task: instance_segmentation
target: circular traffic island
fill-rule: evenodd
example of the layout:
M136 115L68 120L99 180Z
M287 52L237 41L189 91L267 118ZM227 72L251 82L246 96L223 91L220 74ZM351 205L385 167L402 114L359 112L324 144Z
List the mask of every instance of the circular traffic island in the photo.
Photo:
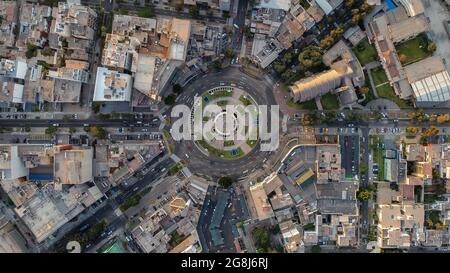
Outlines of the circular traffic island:
M240 88L231 86L219 86L211 89L203 93L198 99L196 104L194 104L194 108L199 108L193 112L200 110L203 129L201 139L194 142L196 147L204 154L210 157L215 157L230 160L234 160L244 157L254 149L258 142L257 126L258 114L258 106L255 100L244 90Z

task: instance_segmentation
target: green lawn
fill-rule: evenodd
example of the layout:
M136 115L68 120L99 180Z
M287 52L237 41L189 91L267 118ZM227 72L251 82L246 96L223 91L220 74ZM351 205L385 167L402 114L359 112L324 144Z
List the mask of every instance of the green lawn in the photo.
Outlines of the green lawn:
M298 103L294 102L291 98L287 101L287 105L292 108L299 110L317 110L317 107L315 102L314 99L300 103Z
M335 94L327 93L321 97L321 103L323 107L324 110L335 110L339 108L339 104L337 96Z
M373 61L377 61L377 52L374 46L369 44L368 40L366 39L353 48L354 55L355 54L362 66Z
M371 69L371 73L374 83L375 86L385 83L388 83L388 79L385 72L382 67L379 67L372 70Z
M398 55L402 64L405 65L419 61L424 59L431 55L431 53L427 51L427 47L429 42L425 34L420 35L407 41L400 43L395 46ZM404 59L402 59L401 55L405 55Z
M231 151L224 151L216 148L210 145L205 141L203 140L199 140L198 142L202 147L207 149L209 154L214 156L223 158L228 159L234 159L242 157L244 154L241 148L237 148L237 155L232 156Z
M251 105L252 104L250 100L242 95L241 95L239 99L245 106Z
M401 108L411 108L411 103L408 101L400 99L395 93L393 89L390 85L387 77L384 70L383 71L382 67L378 67L378 68L371 70L372 77L379 97L388 99L394 102Z
M375 137L371 137L372 141L372 145L371 145L373 152L373 161L374 163L378 163L378 180L384 180L384 158L383 156L384 150L378 145L384 142L383 137L379 137L373 136Z
M225 147L232 146L234 145L234 141L232 140L226 140L225 142L224 140L224 145Z
M257 140L247 140L246 142L249 147L254 148L256 146L257 142Z
M217 98L224 97L229 97L233 96L233 92L223 91L215 91L211 96L207 91L206 94L202 96L203 98L208 97L209 101L213 100Z

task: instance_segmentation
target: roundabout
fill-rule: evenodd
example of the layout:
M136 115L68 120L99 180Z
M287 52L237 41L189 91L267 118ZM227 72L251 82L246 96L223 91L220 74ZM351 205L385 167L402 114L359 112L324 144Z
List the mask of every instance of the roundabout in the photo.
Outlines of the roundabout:
M242 122L234 115L233 110L236 106L241 107L266 105L269 107L277 104L273 95L273 89L274 83L269 79L256 79L242 72L238 68L230 67L217 73L209 73L200 77L185 87L177 102L178 105L185 105L192 109L194 108L194 102L202 101L202 113L206 113L202 118L203 124L209 123L211 128L209 137L198 140L183 140L176 142L174 153L180 158L187 161L189 169L193 172L213 177L229 176L236 177L245 176L261 167L270 155L276 152L270 152L260 151L260 139L237 139L230 136L236 136L236 132L249 125L248 121ZM214 105L222 110L216 109L215 113L206 114L209 105ZM194 100L195 96L200 98Z
M257 110L257 102L244 90L235 86L226 87L216 87L205 92L200 97L202 108L202 122L211 130L204 131L202 140L194 142L199 150L207 156L217 157L230 160L234 160L242 157L248 154L255 147L258 142L256 128ZM253 125L255 130L252 130L253 136L250 136L249 128ZM250 117L250 113L254 114L253 122ZM244 118L247 111L248 113L248 119ZM217 111L209 111L210 107ZM242 119L241 115L244 115Z

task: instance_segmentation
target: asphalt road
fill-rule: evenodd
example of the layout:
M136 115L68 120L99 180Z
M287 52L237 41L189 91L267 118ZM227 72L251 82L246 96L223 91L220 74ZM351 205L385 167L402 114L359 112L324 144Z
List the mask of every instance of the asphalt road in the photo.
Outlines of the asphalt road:
M245 17L247 9L248 1L249 0L238 0L238 7L236 16L234 18L233 23L238 26L237 30L233 25L234 29L234 34L232 40L232 48L235 53L235 54L239 55L242 43L243 31L245 23Z
M70 120L52 119L54 120L36 119L4 119L0 120L1 124L1 127L46 127L50 126L54 124L58 124L57 128L58 127L84 127L85 123L89 126L114 127L142 127L144 126L158 128L161 122L160 120L153 122L154 118L128 118L122 119L107 119L103 120L99 119Z
M181 158L188 161L190 170L196 173L202 173L211 176L240 176L255 169L260 167L262 163L270 153L259 151L259 144L250 152L245 157L234 160L230 160L207 156L197 148L193 141L183 140L175 144L175 153ZM220 72L208 74L201 76L194 82L184 88L184 92L178 99L177 104L184 104L190 107L193 105L193 98L195 94L200 95L204 92L210 89L221 85L228 86L234 84L245 91L260 105L275 105L276 102L272 92L272 86L268 81L255 79L242 73L238 68L230 67Z

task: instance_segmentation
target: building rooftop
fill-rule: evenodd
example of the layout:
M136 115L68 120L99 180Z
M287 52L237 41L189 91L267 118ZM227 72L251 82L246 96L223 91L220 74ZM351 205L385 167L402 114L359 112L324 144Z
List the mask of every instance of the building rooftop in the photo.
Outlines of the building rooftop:
M130 101L131 99L132 79L131 75L125 74L110 70L104 67L98 67L97 70L95 86L94 97L93 101Z
M430 57L405 67L405 71L407 75L408 80L412 87L414 96L418 103L427 102L444 102L450 100L450 76L441 58L434 56L435 57Z
M408 39L426 31L429 29L429 21L427 17L423 14L417 16L408 18L394 24L389 25L390 34L392 39L394 43L402 41Z
M257 216L260 221L273 217L274 215L272 208L268 200L268 198L263 186L263 183L259 183L255 185L250 187L250 191L252 199L254 203L254 208L255 206Z
M55 179L58 183L67 184L80 184L85 183L92 180L92 167L93 149L74 149L66 150L64 149L55 154Z
M152 87L156 65L156 57L151 56L142 54L139 54L137 65L137 69L134 80L134 88L146 95L150 95Z
M332 182L326 183L316 184L317 200L317 207L319 211L323 214L329 214L352 215L358 215L358 206L356 196L356 192L358 189L358 183L353 181L349 182L345 181L341 181L339 182Z
M104 66L116 69L128 70L132 72L136 72L137 67L138 55L138 50L141 44L140 44L139 40L134 37L123 36L114 34L107 34L106 36L104 50L103 48L102 60L101 62Z
M291 5L291 0L261 0L257 8L272 9L280 9L286 11L288 11Z

